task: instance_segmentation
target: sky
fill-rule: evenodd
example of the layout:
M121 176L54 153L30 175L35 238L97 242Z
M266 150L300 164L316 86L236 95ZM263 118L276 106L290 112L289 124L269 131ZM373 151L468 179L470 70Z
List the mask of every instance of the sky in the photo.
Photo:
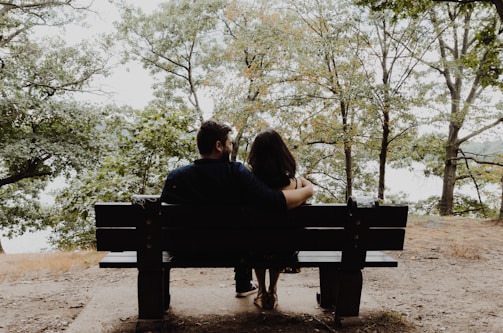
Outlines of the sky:
M87 94L82 98L97 102L112 103L120 105L129 105L136 108L143 108L152 98L152 91L151 87L152 83L147 71L139 63L119 64L119 58L115 57L112 61L117 64L109 77L105 78L100 78L94 81L95 86L112 93L112 98L101 96ZM101 33L114 32L113 22L119 20L120 16L116 7L107 0L94 0L91 5L89 14L86 21L89 27L83 27L79 25L75 25L67 26L62 36L70 43L76 43L84 39L92 40L99 37ZM159 0L147 0L139 1L127 0L126 2L133 4L137 7L141 7L142 11L149 12L156 8L163 1ZM88 4L92 0L81 0L82 3Z

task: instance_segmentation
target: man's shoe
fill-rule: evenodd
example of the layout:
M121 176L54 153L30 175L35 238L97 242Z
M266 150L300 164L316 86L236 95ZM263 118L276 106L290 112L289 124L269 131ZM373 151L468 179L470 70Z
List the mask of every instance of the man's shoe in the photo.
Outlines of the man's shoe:
M258 288L255 282L251 281L250 285L250 289L249 289L245 291L236 291L236 297L241 298L241 297L245 297L255 293L258 291Z

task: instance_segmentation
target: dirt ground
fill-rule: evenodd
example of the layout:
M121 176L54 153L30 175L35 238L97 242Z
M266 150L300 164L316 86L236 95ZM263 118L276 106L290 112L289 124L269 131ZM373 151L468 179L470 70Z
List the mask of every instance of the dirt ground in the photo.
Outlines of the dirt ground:
M390 253L399 260L399 268L368 268L364 270L363 296L360 317L344 319L342 328L336 327L331 312L282 311L280 294L280 305L276 311L263 311L254 308L250 299L250 310L242 314L218 311L218 304L223 298L211 297L215 310L199 307L197 299L190 305L191 311L176 310L166 315L169 332L345 332L349 333L412 332L431 333L435 332L490 333L503 332L503 223L461 218L422 217L409 219L404 252ZM82 261L76 266L34 266L26 261L44 263L51 254L23 255L0 254L0 333L50 333L71 330L72 324L103 287L119 287L136 288L136 271L132 269L99 269L96 264L102 254L84 254L73 261ZM201 270L197 269L181 269L172 271L172 290L204 286L233 291L232 272L226 269ZM318 283L317 269L304 269L300 274L282 275L279 284L279 290L293 297L307 288L315 294ZM106 333L133 333L137 317L120 315ZM64 257L75 254L64 254L54 261L65 261Z

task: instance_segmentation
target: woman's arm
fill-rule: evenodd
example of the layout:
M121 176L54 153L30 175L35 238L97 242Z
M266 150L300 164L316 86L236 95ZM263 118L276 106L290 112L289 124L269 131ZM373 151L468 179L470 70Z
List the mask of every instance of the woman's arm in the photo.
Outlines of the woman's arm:
M282 190L286 200L287 209L291 209L299 206L306 202L306 200L310 198L313 194L313 186L311 182L306 179L301 177L297 179L300 184L300 188L296 189L288 189L290 186Z

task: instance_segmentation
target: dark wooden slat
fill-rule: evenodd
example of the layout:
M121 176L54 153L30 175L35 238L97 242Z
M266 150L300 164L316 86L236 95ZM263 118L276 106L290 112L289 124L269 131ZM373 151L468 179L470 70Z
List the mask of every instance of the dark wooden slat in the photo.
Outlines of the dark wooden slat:
M356 211L355 215L359 217L366 222L369 227L406 227L406 225L408 214L408 206L381 205L381 206L374 208L360 208Z
M136 251L137 249L138 239L136 229L132 228L122 228L120 229L116 228L112 229L108 228L100 228L96 230L97 246L97 251Z
M331 204L302 206L287 212L270 212L258 211L250 207L226 207L226 215L231 218L221 219L219 214L211 215L211 211L216 207L162 204L161 210L162 222L164 226L187 226L198 227L210 224L217 227L221 227L269 225L287 225L311 227L321 227L338 226L342 227L347 224L350 218L348 208L344 205ZM370 227L376 226L383 227L405 227L408 211L408 206L380 206L376 208L361 208L357 210L358 216L365 220ZM215 220L211 220L207 216L215 216Z
M368 233L367 242L367 250L403 250L405 233L405 229L370 229Z
M163 231L163 250L203 250L211 249L216 251L229 250L329 250L334 250L341 249L345 233L343 229L323 230L296 230L274 229L206 229L168 229Z
M163 229L161 246L163 250L193 250L197 251L211 249L216 251L233 250L342 250L345 244L346 232L342 229L317 229L291 230L268 228L270 229L218 229L212 228L190 230L192 229ZM138 239L136 230L132 228L100 228L96 230L98 251L123 251L136 250ZM403 250L405 229L370 229L366 237L361 240L361 245L369 250Z
M137 220L137 215L134 208L131 203L121 202L99 202L95 204L95 213L96 227L132 227L136 226Z
M324 264L330 264L341 265L341 251L302 251L299 252L297 265L301 267L318 267ZM136 252L132 251L126 252L111 252L100 261L99 266L102 268L137 268L137 259ZM180 262L175 261L171 262L169 256L164 256L164 263L172 267L235 267L237 263L235 260L223 259L217 259L211 260L205 259L189 261L185 260ZM365 267L397 267L397 261L383 252L377 251L369 251L366 256Z
M287 212L261 212L249 207L226 207L226 213L229 219L216 218L210 221L207 216L212 216L209 212L216 207L199 207L163 204L161 210L162 224L172 226L203 226L209 223L216 226L274 225L300 225L308 227L343 226L349 221L348 208L344 205L331 204L319 205L306 205ZM108 227L119 226L126 227L135 226L138 222L138 213L131 203L116 203L100 202L95 204L96 220L96 227ZM359 208L356 215L365 220L370 227L406 227L408 206L388 206L384 205L376 208ZM219 213L213 216L220 216Z

